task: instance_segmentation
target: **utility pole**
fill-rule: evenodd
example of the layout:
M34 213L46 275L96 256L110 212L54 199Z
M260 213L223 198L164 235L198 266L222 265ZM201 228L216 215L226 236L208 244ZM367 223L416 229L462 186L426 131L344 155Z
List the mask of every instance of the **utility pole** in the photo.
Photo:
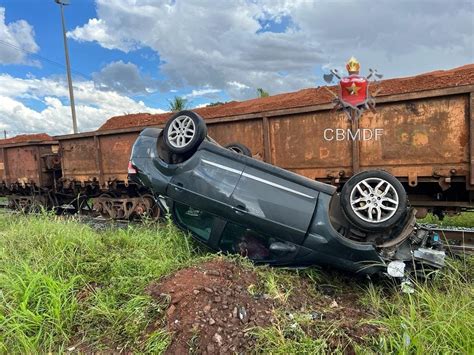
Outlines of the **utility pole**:
M70 65L68 49L67 42L66 32L63 7L66 5L69 5L69 0L55 0L56 3L59 4L61 12L61 17L63 34L65 54L67 74L68 83L70 100L71 111L73 124L73 131L75 134L78 133L77 126L76 113L75 109L74 96L72 83Z
M7 132L8 131L4 130L4 139L7 139Z

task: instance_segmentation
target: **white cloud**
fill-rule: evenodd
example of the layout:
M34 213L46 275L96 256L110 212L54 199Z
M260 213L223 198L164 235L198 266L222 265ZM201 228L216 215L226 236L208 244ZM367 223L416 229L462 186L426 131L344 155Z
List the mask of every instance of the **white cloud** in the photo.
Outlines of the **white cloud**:
M294 90L315 85L321 78L315 74L315 70L329 63L340 65L352 55L361 59L363 70L374 66L389 77L457 66L474 61L473 6L470 0L446 1L335 1L275 0L235 1L188 0L184 1L120 0L97 0L97 17L70 32L70 37L80 41L95 41L104 47L128 51L141 47L150 47L158 53L162 61L160 68L172 87L208 87L225 90L234 98L255 97L255 89L259 86L272 93ZM275 32L263 32L259 20L281 22L283 16L290 18L292 25Z
M152 78L141 75L139 68L134 63L125 63L121 61L112 62L108 64L99 72L93 74L93 78L98 88L109 90L113 90L122 93L127 93L131 94L144 93L155 91L157 83Z
M210 104L208 101L207 103L203 103L196 106L193 108L201 108L206 107Z
M67 36L78 41L96 41L103 47L109 49L119 49L125 52L127 52L137 47L133 40L124 38L119 38L115 35L108 33L108 27L105 21L106 20L93 18L89 20L87 24L82 27L77 27L75 30L67 32Z
M212 97L210 98L216 97L216 94L222 91L218 89L206 88L204 89L192 90L191 93L183 95L182 97L186 99L194 98L199 97Z
M31 64L36 65L36 62L28 60L28 52L37 53L39 48L35 41L33 27L27 22L23 20L20 20L6 24L5 19L5 8L0 6L0 38L2 42L0 42L0 64Z
M62 134L71 133L71 115L69 103L68 89L66 83L60 79L50 78L33 78L23 79L4 74L0 76L0 129L7 130L10 136L22 133L45 132L52 134ZM110 117L127 113L146 112L157 113L165 111L148 107L141 101L137 101L113 91L106 91L98 90L92 81L79 81L74 84L77 118L80 131L87 131L96 129ZM30 103L26 105L21 101L25 99L36 101L36 105ZM35 106L42 107L34 110Z

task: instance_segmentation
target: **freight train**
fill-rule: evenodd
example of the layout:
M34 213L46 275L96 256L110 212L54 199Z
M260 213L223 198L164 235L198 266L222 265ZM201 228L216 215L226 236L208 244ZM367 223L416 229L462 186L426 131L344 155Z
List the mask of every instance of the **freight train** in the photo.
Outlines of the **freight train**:
M354 127L343 113L334 111L332 101L336 88L322 87L246 101L229 103L194 110L206 119L209 135L222 145L239 142L234 148L252 152L253 157L319 181L330 183L340 188L349 177L359 171L377 168L385 169L400 180L407 191L411 204L417 208L420 217L430 211L440 215L474 209L474 64L447 71L439 71L408 78L383 80L371 89L380 93L376 98L376 112L365 112L355 128L362 132L376 132L368 140L364 134L356 135ZM160 207L153 195L141 187L129 182L127 168L133 142L144 127L163 127L170 114L137 114L113 117L96 131L60 136L29 139L24 137L19 141L0 140L0 194L8 197L11 208L32 209L42 206L49 208L69 207L76 211L91 210L110 218L129 218L146 215L155 218L160 214ZM345 132L343 140L338 132Z

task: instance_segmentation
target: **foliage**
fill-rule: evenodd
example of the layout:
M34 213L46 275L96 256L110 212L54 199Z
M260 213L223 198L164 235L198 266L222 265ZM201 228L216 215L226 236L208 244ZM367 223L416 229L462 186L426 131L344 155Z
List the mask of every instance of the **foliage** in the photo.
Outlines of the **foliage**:
M31 217L0 215L0 330L0 352L27 353L62 351L72 345L95 349L115 347L139 350L166 348L169 340L163 330L152 334L144 341L142 335L147 326L163 310L145 293L145 288L149 283L179 268L199 260L192 243L170 223L157 229L131 225L124 229L110 229L104 232L96 232L90 227L73 220L63 220L46 215Z
M259 98L269 97L269 93L262 88L257 88L257 94Z
M205 107L210 107L219 106L225 104L226 102L217 101L215 102L210 103Z
M380 286L372 285L366 293L366 302L374 307L379 314L379 318L368 322L387 328L386 334L374 342L374 351L378 353L427 354L455 353L472 354L474 350L474 258L467 257L462 260L451 260L448 266L428 280L414 280L415 290L414 294L405 294L398 292L393 292L388 296Z
M474 227L474 212L465 212L457 215L451 216L445 216L441 222L438 217L431 214L428 215L424 218L418 221L424 223L430 223L437 224L441 226L449 226L470 227Z
M178 112L187 109L189 104L187 99L186 99L182 97L176 96L173 98L174 99L169 101L169 110L173 112Z

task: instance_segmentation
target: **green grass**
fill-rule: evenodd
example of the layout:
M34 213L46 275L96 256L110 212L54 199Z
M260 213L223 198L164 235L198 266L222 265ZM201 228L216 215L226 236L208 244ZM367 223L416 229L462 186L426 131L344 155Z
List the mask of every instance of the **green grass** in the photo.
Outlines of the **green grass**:
M72 220L66 221L49 216L26 217L0 215L0 330L0 351L28 353L64 350L71 345L82 346L83 341L94 349L106 348L110 345L134 350L163 349L168 343L167 335L161 330L144 340L140 337L150 321L155 319L161 308L143 291L149 282L191 263L196 262L199 257L193 244L171 224L162 227L130 226L125 229L117 229L98 233L88 226Z
M374 343L374 350L379 353L426 354L446 354L450 353L469 354L474 353L474 258L470 257L463 261L457 260L451 260L448 266L428 281L424 280L415 282L415 292L411 294L405 294L394 292L387 297L386 291L379 286L370 286L367 290L365 302L373 306L379 315L379 319L368 321L386 328L385 334Z
M163 307L146 294L145 289L150 282L181 268L208 258L193 242L170 223L159 227L155 225L132 225L123 229L116 228L99 232L73 219L67 220L48 215L30 216L0 214L0 353L25 353L66 352L71 346L77 351L119 351L124 350L141 353L162 353L170 343L170 336L162 325L150 334L146 332L152 322L165 319ZM264 293L276 301L275 323L269 328L257 328L250 330L256 339L255 352L280 354L344 352L344 348L333 348L332 339L343 336L338 323L328 320L316 321L308 318L309 309L298 310L292 309L291 299L301 292L300 281L316 285L329 284L340 290L351 288L361 294L361 301L373 309L373 316L362 321L382 328L381 336L352 344L357 353L457 353L466 354L474 352L474 263L472 257L456 261L429 281L417 281L414 294L402 294L397 286L375 283L353 281L348 285L347 277L338 278L336 273L326 273L312 269L298 272L264 267L256 268L259 278L258 284L250 286L248 292L258 294ZM254 268L248 262L239 259L243 266ZM314 297L322 297L314 287ZM471 218L463 216L460 223Z
M359 304L370 308L372 315L359 321L355 326L372 325L379 329L379 335L356 340L347 338L347 333L341 328L339 320L315 320L309 317L312 309L294 310L290 313L281 308L275 311L275 321L272 327L253 330L257 340L256 349L257 353L285 354L322 354L345 353L354 351L358 354L474 354L474 258L470 257L463 260L451 260L446 269L433 275L429 280L413 280L416 291L412 294L401 293L399 285L356 281L346 281L334 279L325 281L326 275L319 277L321 283L331 282L334 287L345 290L348 286L360 295ZM274 289L272 278L266 286L267 292ZM322 313L329 311L323 307L316 310ZM280 287L284 287L288 280L280 282ZM298 288L289 292L298 295Z
M421 223L430 223L437 224L443 226L449 226L470 227L474 227L474 212L465 212L458 215L450 216L445 216L441 222L438 217L431 214L427 215L425 218L418 220Z

